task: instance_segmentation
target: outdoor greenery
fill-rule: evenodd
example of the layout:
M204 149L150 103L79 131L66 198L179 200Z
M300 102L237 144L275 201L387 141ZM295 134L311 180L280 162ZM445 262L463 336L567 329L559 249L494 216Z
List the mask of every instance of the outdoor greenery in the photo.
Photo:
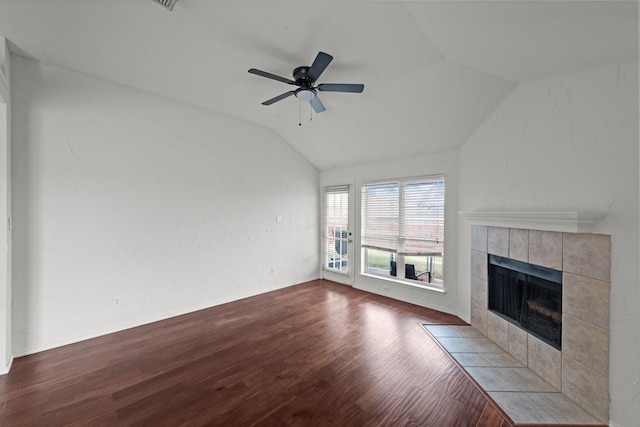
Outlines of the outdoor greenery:
M390 270L391 252L372 249L368 249L368 267L384 270ZM347 258L342 256L331 245L328 249L328 256L326 262L330 268L334 268L346 271L346 263L339 262L339 260ZM425 256L405 256L405 263L414 265L417 274L427 271L429 257ZM443 270L442 257L433 257L433 261L432 280L442 280L443 276Z
M369 249L367 252L368 266L370 267L390 270L391 252ZM411 264L415 265L416 274L426 271L429 257L423 256L405 256L405 263ZM441 280L443 276L442 272L443 268L442 263L442 257L433 257L433 268L432 275L433 279L437 279Z

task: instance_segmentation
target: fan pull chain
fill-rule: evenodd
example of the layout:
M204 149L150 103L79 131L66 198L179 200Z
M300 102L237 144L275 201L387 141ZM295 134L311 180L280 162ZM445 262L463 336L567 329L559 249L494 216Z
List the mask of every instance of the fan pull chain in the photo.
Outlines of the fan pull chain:
M301 116L302 102L303 101L299 100L299 126L302 126L301 120ZM309 102L309 121L312 122L313 118L312 119L313 114L313 110L311 105Z

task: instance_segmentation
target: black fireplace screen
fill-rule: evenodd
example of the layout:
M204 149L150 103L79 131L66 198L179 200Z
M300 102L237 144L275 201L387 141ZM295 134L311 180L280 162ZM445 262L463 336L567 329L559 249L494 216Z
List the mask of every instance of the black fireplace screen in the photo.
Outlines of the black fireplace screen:
M502 317L524 329L558 349L561 347L562 316L562 272L547 268L489 254L489 270L488 295L489 309Z

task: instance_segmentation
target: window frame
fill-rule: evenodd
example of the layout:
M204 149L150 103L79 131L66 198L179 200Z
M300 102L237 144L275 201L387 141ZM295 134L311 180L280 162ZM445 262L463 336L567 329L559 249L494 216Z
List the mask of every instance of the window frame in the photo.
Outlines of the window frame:
M361 259L360 274L366 276L435 291L444 292L445 282L444 274L445 252L444 244L445 238L446 206L446 173L430 175L364 182L360 187L360 253ZM434 202L433 209L438 211L438 216L434 217L437 224L435 239L434 251L428 252L424 249L415 248L407 249L405 244L406 240L423 241L430 240L423 235L418 235L407 233L408 215L405 200L408 185L421 183L422 182L442 186L441 195L426 195L417 202ZM395 244L380 239L381 245L372 244L376 239L371 239L370 202L369 190L377 187L391 186L397 187L397 222ZM409 257L425 256L428 269L417 276L414 272L414 278L406 277L408 272L405 261ZM371 250L390 253L390 266L387 273L378 266L372 267L370 260ZM433 269L435 258L440 270L436 279ZM422 274L426 274L427 281L415 280ZM426 218L431 216L427 213L419 213ZM392 270L395 265L396 276L392 276ZM422 224L433 225L428 221Z

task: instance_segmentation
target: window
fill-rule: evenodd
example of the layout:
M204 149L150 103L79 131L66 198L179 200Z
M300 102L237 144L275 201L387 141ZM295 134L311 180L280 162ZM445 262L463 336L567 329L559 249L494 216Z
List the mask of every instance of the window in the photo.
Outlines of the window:
M336 187L326 187L324 190L324 220L325 228L324 232L325 246L325 261L322 266L327 270L344 273L348 273L349 262L348 243L350 239L348 227L349 200L349 186L340 186Z
M444 228L444 206L445 186L444 175L428 177L405 179L373 183L363 185L361 197L361 242L363 259L362 272L382 276L393 277L416 284L443 286Z

